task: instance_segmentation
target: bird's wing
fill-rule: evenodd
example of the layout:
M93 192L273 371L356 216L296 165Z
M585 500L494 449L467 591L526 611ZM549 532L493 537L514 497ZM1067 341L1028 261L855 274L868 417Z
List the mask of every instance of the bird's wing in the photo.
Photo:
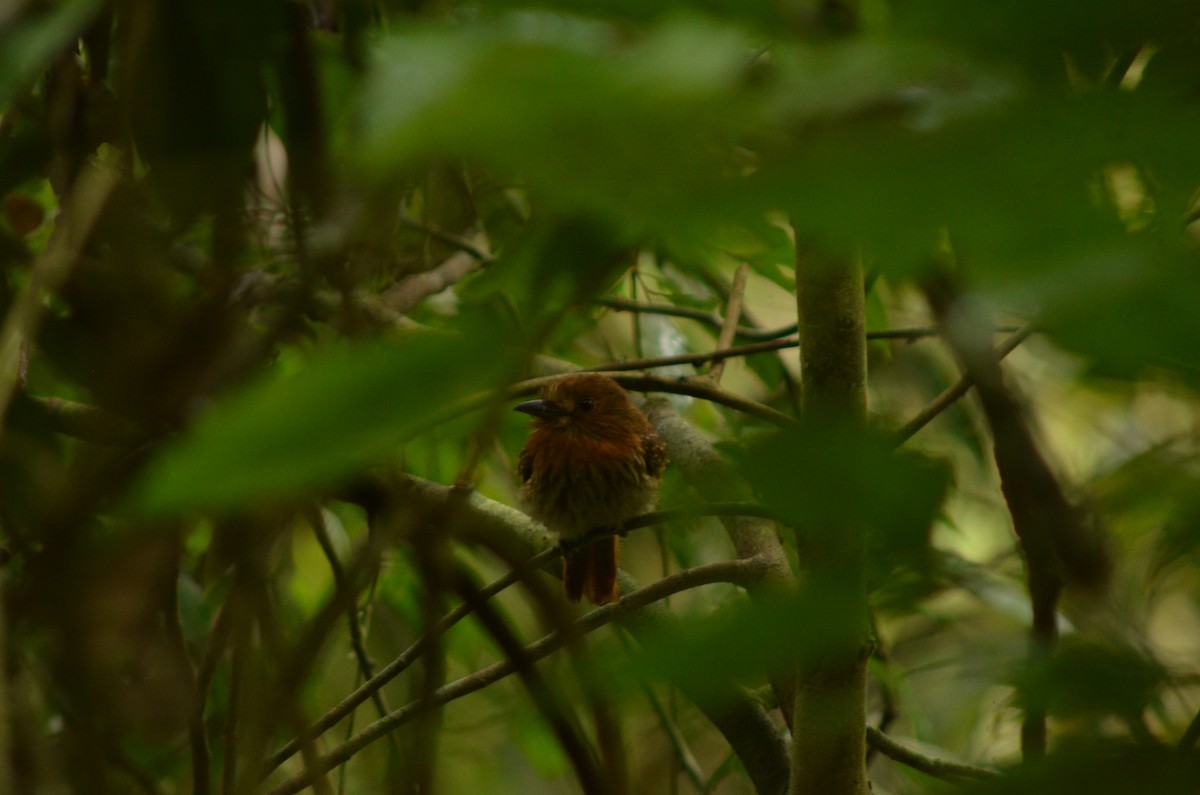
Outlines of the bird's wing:
M533 454L528 446L521 451L518 461L518 473L522 482L527 482L533 474Z
M655 434L648 434L642 437L642 452L647 474L653 477L659 477L666 462L666 455L665 446L661 439Z

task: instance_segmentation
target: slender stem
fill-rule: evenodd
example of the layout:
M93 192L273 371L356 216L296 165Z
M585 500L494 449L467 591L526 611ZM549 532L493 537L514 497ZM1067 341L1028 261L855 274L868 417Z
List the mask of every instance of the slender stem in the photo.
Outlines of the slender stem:
M405 214L401 214L399 218L400 223L409 228L422 232L438 241L468 254L482 264L486 265L494 261L494 257L465 238L429 226Z
M305 514L331 570L335 587L344 601L352 649L360 672L364 680L372 679L374 672L366 648L358 613L357 599L351 590L344 570L338 557L320 508L312 506ZM372 694L372 699L381 717L390 711L384 699L382 691L377 691Z
M928 756L905 746L878 729L867 727L866 739L871 748L893 760L933 777L951 782L996 780L1001 774L997 771L989 768L960 763Z
M965 372L955 384L945 390L916 415L897 430L895 436L897 445L904 443L944 411L964 396L975 384L973 377ZM1003 359L1030 336L1036 329L1031 323L1014 332L996 348L997 360Z
M432 637L431 633L443 634L472 612L469 604L461 603L446 613L436 625L422 635L396 658L315 721L309 729L308 734L315 737L324 733L349 715L376 692L418 660L428 650ZM766 511L762 506L751 503L718 503L695 507L661 510L630 519L623 528L599 530L575 543L580 545L593 542L612 535L681 519L702 516L766 516ZM563 553L563 546L557 545L545 549L532 556L522 565L512 569L480 590L482 596L489 599L560 557ZM300 749L300 741L294 738L269 757L264 764L264 773L270 773Z
M723 324L714 350L722 350L728 348L732 344L739 320L741 316L749 268L747 264L741 263L735 272L727 303ZM723 357L714 361L708 376L714 385L719 385L727 359Z
M798 337L788 337L743 345L718 348L713 351L644 358L607 363L588 368L588 371L607 372L634 371L685 364L698 365L729 358L782 350L797 347L799 343ZM866 332L867 339L874 341L893 340L912 341L940 335L940 329L929 327L913 327L879 330ZM1018 331L1014 327L998 327L997 334Z
M655 691L651 683L643 677L639 677L639 684L674 752L674 758L680 769L686 774L698 791L702 791L706 785L707 780L700 766L678 726ZM631 641L624 631L616 634L628 653L632 651Z
M681 307L669 304L649 304L618 297L603 297L594 299L594 303L619 311L624 311L642 314L652 314L693 320L719 331L722 327L724 320L714 313L687 307ZM773 330L764 330L747 327L737 327L736 336L746 340L763 341L796 334L797 324L790 324Z
M759 560L740 560L710 564L686 570L625 595L618 601L592 610L577 621L570 631L586 634L675 593L708 584L745 580L753 577L765 565ZM434 696L434 704L410 703L369 725L349 740L333 748L320 759L320 768L328 770L343 764L380 737L413 719L419 709L441 706L482 689L517 671L513 659L504 659L438 689ZM528 662L535 662L562 648L570 632L556 631L524 647L523 652ZM303 772L279 784L269 795L291 795L310 785L309 773Z
M54 233L44 252L34 264L28 285L14 298L0 328L0 419L6 414L15 392L23 380L22 356L33 339L49 304L47 298L57 293L69 277L103 210L120 180L120 162L123 156L117 155L115 163L90 163L82 170L72 186Z

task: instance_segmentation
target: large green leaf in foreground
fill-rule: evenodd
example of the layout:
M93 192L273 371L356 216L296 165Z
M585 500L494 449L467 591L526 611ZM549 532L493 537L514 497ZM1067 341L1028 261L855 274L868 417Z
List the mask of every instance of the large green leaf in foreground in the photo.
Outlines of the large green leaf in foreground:
M263 380L216 404L183 437L165 446L134 490L132 508L139 515L161 517L193 510L233 510L253 500L289 498L309 489L334 482L391 453L414 433L446 416L462 397L496 384L507 362L479 333L462 335L425 332L408 334L390 341L333 346L310 359L297 373Z

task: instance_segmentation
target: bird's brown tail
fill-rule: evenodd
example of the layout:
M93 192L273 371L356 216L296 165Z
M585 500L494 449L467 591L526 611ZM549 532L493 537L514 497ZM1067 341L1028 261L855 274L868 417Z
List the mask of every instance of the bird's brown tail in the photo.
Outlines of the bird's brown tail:
M594 604L604 604L616 601L619 597L617 578L618 552L618 537L612 536L568 553L564 558L563 577L567 598L574 603L585 597Z

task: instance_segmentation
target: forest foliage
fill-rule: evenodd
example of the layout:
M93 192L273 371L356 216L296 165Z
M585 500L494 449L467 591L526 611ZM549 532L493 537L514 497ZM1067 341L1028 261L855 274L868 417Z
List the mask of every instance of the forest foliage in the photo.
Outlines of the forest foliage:
M0 584L0 790L18 792L589 792L783 792L808 737L789 733L795 676L838 659L856 615L839 594L858 587L871 611L864 713L875 792L1194 792L1200 784L1200 311L1200 11L1184 0L725 2L325 0L20 0L0 5ZM575 369L603 369L640 395L669 452L660 515L627 533L620 605L575 608L562 601L553 538L519 511L515 462L529 427L510 407L548 377ZM865 273L868 421L805 406L796 293L806 274L849 268ZM859 572L821 569L836 532L865 540Z

